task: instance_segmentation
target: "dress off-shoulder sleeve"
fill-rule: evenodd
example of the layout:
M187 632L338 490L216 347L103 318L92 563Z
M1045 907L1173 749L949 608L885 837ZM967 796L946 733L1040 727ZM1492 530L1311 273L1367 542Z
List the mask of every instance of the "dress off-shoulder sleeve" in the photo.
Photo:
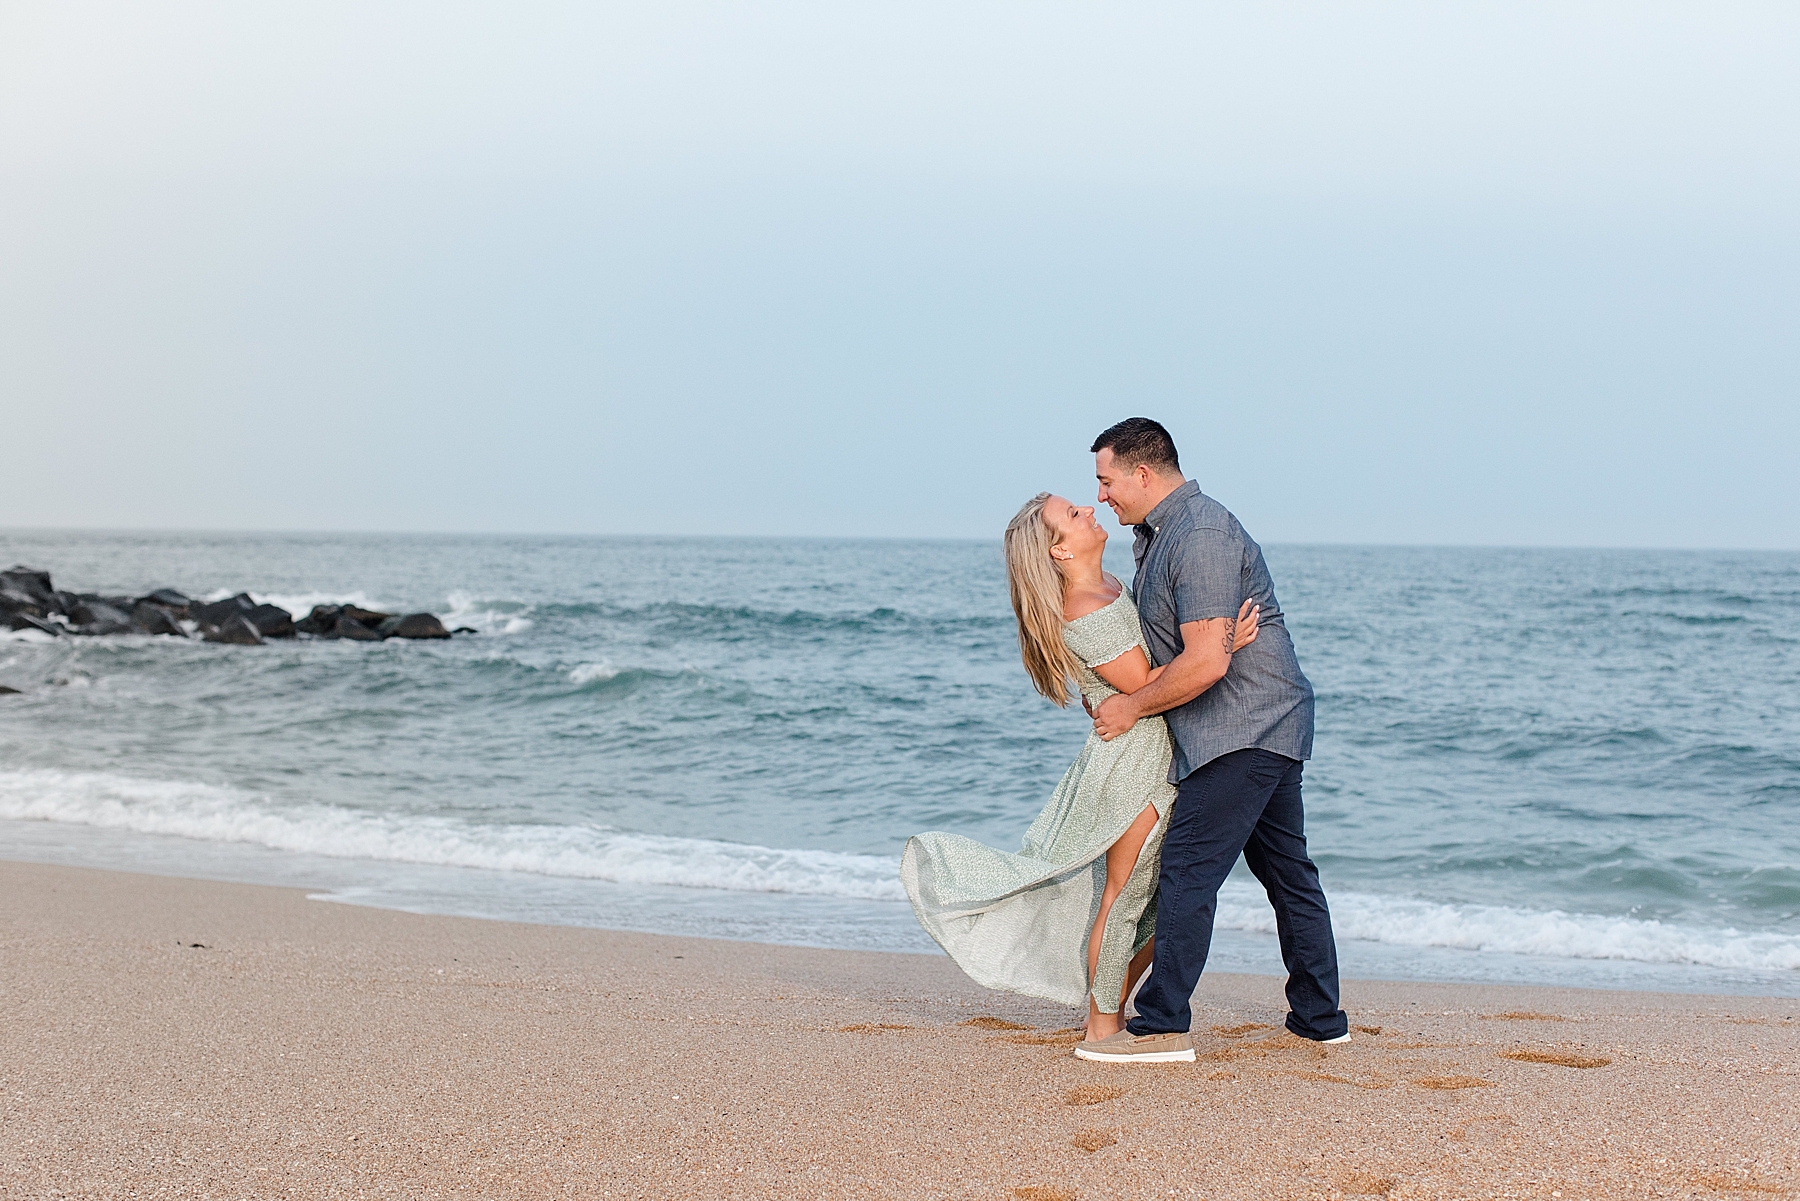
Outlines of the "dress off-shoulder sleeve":
M1120 600L1065 624L1063 635L1065 643L1081 662L1090 669L1110 662L1140 643L1142 636L1138 615L1128 596L1121 596Z

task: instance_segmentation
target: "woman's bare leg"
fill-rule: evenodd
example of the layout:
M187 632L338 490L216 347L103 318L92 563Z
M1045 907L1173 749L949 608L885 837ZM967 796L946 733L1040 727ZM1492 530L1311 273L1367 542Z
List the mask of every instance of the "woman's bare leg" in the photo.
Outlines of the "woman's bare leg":
M1154 954L1154 935L1145 946L1138 951L1128 965L1127 971L1121 991L1119 1008L1122 1013L1133 989L1139 979L1148 968L1153 960Z
M1088 944L1088 965L1090 983L1096 975L1102 938L1112 906L1135 867L1143 845L1156 825L1157 813L1153 806L1147 806L1132 825L1108 850L1105 857L1106 877L1101 904ZM1101 1013L1090 991L1086 1038L1095 1042L1117 1032L1121 1026L1120 1013Z
M1119 1000L1120 1024L1123 1025L1123 1012L1138 981L1152 963L1154 955L1154 935L1134 956L1128 965ZM1084 1031L1088 1028L1088 1019L1085 1015L1081 1026ZM1090 1013L1097 1009L1090 998Z

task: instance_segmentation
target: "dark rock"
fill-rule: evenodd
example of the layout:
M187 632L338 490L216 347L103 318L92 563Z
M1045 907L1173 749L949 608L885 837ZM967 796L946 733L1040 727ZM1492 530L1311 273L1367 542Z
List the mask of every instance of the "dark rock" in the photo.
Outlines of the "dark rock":
M207 628L203 639L208 642L241 645L260 645L264 642L261 634L242 612L226 619L223 623L215 627Z
M291 614L286 610L271 604L264 604L258 606L244 616L255 627L264 638L293 638L296 633L296 627Z
M113 599L85 595L79 598L67 614L79 634L97 636L120 634L132 632L132 618L130 612L114 603Z
M61 611L49 574L21 566L15 566L4 572L0 572L0 610L43 618Z
M378 641L382 638L381 634L349 616L345 615L339 617L334 627L332 637L362 641Z
M280 606L258 603L247 593L211 602L201 602L174 588L160 588L140 597L121 597L56 591L49 573L17 565L0 574L0 629L35 629L53 636L69 633L100 635L135 633L186 638L195 624L208 642L248 645L304 634L319 638L377 642L390 636L411 639L443 639L453 636L437 616L426 613L399 615L348 605L318 605L300 621ZM478 631L465 625L454 632L472 634Z
M377 627L384 621L396 615L387 613L368 610L352 605L344 605L340 614L371 628Z
M178 618L187 616L187 611L196 603L190 598L173 588L163 588L154 591L138 600L160 606L170 611Z
M456 627L451 633L459 635L467 634L472 635L479 634L478 630L471 627L464 626Z
M219 628L232 617L247 614L258 606L245 592L236 596L219 601L191 606L187 615L205 628Z
M411 639L448 639L451 635L436 616L428 613L416 613L383 623L382 632L392 637Z
M60 636L64 631L62 627L43 618L22 612L0 613L0 622L4 622L12 631L35 629L53 636Z
M342 606L326 605L314 606L309 615L296 623L296 632L303 634L328 637L334 636L335 624L342 611Z
M0 685L0 695L17 695L22 694L22 690L10 686Z
M54 592L50 573L30 568L20 564L15 564L4 572L0 572L0 576L18 585L31 588L43 593Z
M186 637L186 633L169 609L148 601L140 601L132 610L130 617L133 630L144 634Z
M44 607L36 603L27 595L7 589L0 585L0 615L24 612L37 616L44 615Z

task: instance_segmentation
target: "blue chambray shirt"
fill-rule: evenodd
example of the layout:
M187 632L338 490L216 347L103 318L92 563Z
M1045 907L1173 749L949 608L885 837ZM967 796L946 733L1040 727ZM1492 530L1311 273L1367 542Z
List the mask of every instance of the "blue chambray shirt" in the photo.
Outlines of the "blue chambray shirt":
M1240 749L1261 748L1301 761L1311 757L1314 728L1314 693L1297 660L1260 548L1224 506L1201 492L1195 481L1188 481L1158 504L1136 529L1133 551L1137 566L1133 589L1154 667L1168 664L1184 649L1180 624L1236 615L1244 598L1261 605L1258 641L1234 655L1226 675L1195 700L1164 713L1175 745L1169 780L1174 784L1217 757Z

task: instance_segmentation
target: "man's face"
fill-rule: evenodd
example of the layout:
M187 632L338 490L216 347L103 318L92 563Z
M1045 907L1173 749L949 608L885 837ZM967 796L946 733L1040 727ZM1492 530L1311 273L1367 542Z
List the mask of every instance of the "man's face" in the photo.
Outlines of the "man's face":
M1098 500L1111 508L1122 525L1134 525L1142 522L1152 508L1149 469L1142 465L1128 469L1116 463L1111 447L1096 452L1096 477L1099 483Z

